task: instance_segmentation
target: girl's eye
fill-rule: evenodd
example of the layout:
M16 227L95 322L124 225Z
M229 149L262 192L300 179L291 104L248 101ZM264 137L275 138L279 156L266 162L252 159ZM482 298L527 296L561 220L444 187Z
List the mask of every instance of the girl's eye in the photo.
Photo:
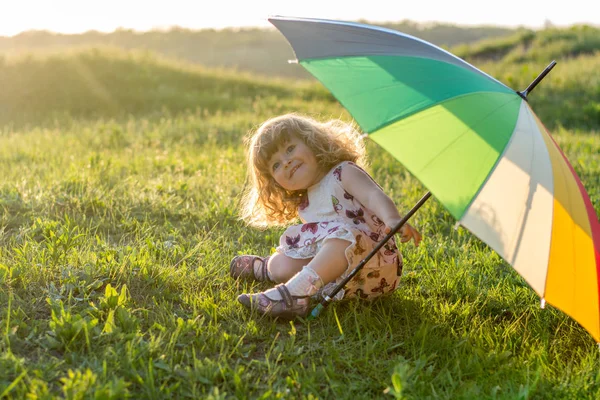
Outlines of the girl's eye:
M274 171L279 167L280 163L278 162L277 162L273 164L272 169Z
M292 152L294 150L295 146L296 145L291 145L289 146L288 146L287 150L286 150L288 154Z

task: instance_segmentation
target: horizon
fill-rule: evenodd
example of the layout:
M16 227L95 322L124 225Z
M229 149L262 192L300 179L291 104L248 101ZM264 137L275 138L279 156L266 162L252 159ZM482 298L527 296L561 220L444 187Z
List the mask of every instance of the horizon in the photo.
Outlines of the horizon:
M130 31L141 34L152 32L168 32L174 30L182 30L197 31L212 30L217 31L234 30L257 29L278 30L268 22L261 25L238 25L214 27L193 27L177 25L161 26L156 26L149 29L138 29L130 27L120 26L110 30L101 30L92 28L85 30L69 32L56 31L42 28L38 29L34 28L26 30L10 35L4 35L0 33L0 38L12 38L33 33L45 33L55 35L81 35L89 33L96 33L108 35L122 31ZM476 24L460 23L445 21L417 21L406 19L397 21L391 20L376 21L366 20L342 20L349 22L359 22L373 25L392 24L410 23L425 28L433 26L453 26L461 28L489 28L512 29L530 29L534 30L543 29L549 27L566 28L585 25L600 28L600 24L595 24L583 22L563 25L555 24L548 20L543 26L506 25L486 24Z
M224 0L206 9L197 1L185 0L171 0L168 5L143 2L139 0L132 0L125 2L115 0L97 1L56 0L52 3L39 0L22 0L16 3L0 6L0 37L14 37L26 32L39 31L69 35L89 32L110 33L121 30L129 30L137 32L166 31L179 28L188 30L264 28L273 27L266 19L273 15L329 19L347 21L366 21L372 24L411 22L420 25L451 25L467 27L494 27L511 29L520 28L540 29L546 26L567 27L575 25L600 26L600 15L590 12L587 1L581 0L571 0L568 8L542 3L543 7L536 7L536 2L523 2L519 0L505 0L500 8L491 13L489 8L471 0L457 0L451 4L425 0L400 6L387 4L387 0L370 0L368 9L336 0L325 2L318 0L306 0L301 4L281 4L274 0L255 0L251 5L229 0Z

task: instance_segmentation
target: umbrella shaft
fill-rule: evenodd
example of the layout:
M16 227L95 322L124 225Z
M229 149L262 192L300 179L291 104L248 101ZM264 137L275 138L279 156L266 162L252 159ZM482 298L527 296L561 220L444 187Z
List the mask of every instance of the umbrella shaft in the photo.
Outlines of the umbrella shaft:
M400 221L377 245L344 279L344 280L339 283L329 295L324 297L321 303L324 307L328 305L333 297L361 270L364 266L385 244L389 239L393 237L421 206L428 200L431 195L431 192L427 192Z

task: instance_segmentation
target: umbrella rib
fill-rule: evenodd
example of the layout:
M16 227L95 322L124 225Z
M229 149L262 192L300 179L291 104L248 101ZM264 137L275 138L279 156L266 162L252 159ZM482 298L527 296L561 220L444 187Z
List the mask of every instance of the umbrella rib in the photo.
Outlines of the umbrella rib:
M516 242L515 250L514 248L512 259L507 261L512 265L514 265L515 260L521 246L522 242L521 240L524 234L525 222L521 223L519 232L516 239L512 240L514 244ZM529 184L529 188L528 195L525 206L523 218L522 220L525 221L530 211L534 193L536 192L537 188L534 188L531 184L531 178ZM531 148L531 154L529 167L530 178L531 176L531 171L536 163L534 162L535 152L533 136L529 136L532 145ZM527 122L529 125L529 131L534 131L534 125L532 119L528 118ZM544 300L546 289L546 285L545 283L542 289L542 293L539 293L540 297ZM546 274L545 281L547 280L547 272ZM527 107L527 111L529 115L529 110ZM512 136L511 139L512 142Z

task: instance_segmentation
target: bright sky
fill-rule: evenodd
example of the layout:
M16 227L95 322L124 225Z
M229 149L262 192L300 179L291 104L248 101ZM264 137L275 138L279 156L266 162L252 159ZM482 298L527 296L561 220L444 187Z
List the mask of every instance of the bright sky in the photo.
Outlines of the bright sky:
M590 0L550 1L544 0L507 0L497 1L475 0L369 0L363 1L341 0L172 0L165 1L140 0L0 0L0 36L11 36L27 30L47 30L64 33L76 33L94 30L109 32L121 27L141 31L179 26L193 29L258 26L262 27L271 26L265 19L270 15L309 17L343 20L355 20L362 19L372 22L398 22L406 19L418 22L447 22L462 25L495 25L511 27L520 26L540 28L547 20L558 26L585 23L600 26L600 15L592 6L596 1Z

